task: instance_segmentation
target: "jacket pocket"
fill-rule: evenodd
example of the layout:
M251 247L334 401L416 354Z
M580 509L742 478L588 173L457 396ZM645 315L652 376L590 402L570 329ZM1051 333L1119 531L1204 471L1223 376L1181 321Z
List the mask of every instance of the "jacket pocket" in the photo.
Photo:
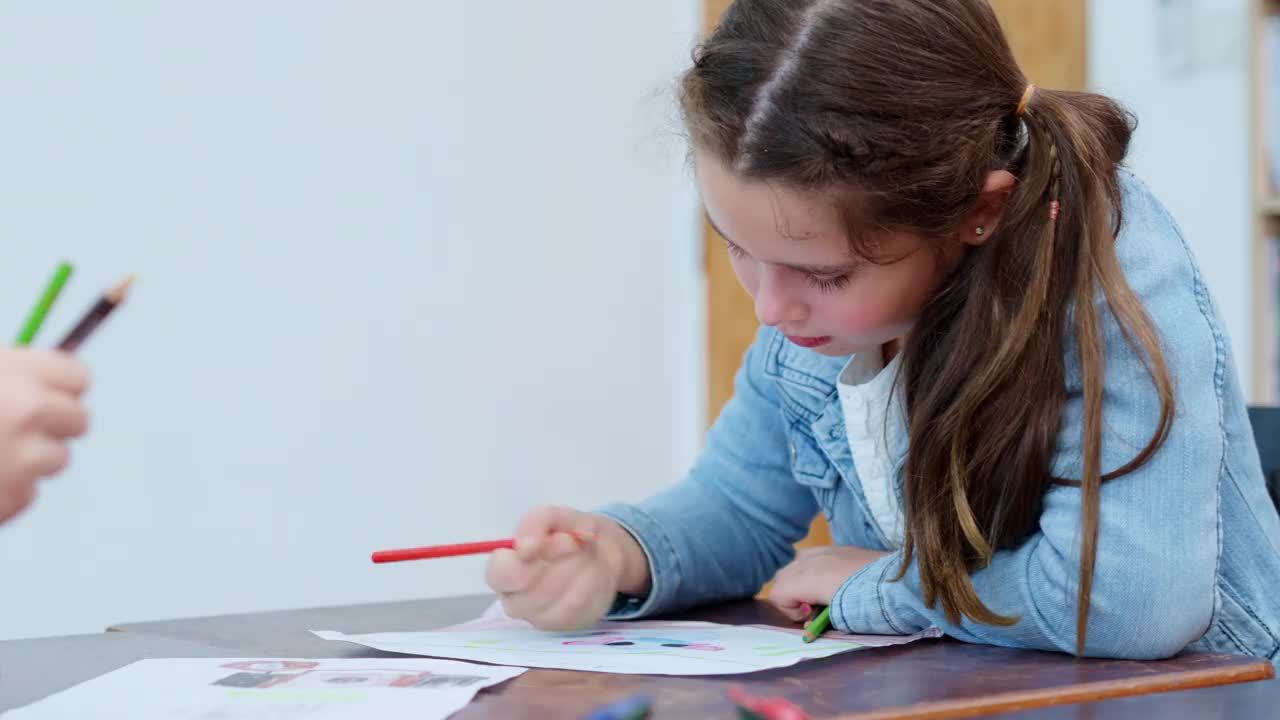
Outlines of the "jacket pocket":
M792 474L796 482L810 489L824 514L830 522L834 520L833 516L840 477L838 471L828 460L813 437L801 423L792 423L787 434Z

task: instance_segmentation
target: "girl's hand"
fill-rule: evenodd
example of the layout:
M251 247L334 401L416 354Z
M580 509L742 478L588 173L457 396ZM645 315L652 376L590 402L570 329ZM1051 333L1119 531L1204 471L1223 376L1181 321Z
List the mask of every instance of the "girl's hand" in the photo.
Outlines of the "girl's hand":
M643 594L649 590L648 560L640 546L624 528L608 518L563 507L543 507L532 511L522 519L517 530L514 550L498 550L490 555L486 575L487 584L500 596L504 611L511 617L525 620L542 630L573 630L590 626L603 619L613 604L618 593Z
M774 583L768 600L792 621L801 622L808 620L815 605L829 606L835 594L847 579L869 564L889 553L856 547L831 545L804 549L799 552L796 559L781 570L774 579Z
M88 415L80 400L88 385L88 372L75 359L65 353L19 349L0 349L0 523L8 520L26 508L35 497L37 480L61 471L69 461L68 439L82 435L88 428Z

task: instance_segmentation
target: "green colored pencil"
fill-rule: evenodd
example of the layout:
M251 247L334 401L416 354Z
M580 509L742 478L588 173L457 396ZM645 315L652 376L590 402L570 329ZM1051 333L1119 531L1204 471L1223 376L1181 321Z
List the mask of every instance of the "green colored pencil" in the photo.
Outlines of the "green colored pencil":
M830 608L828 607L823 609L821 613L805 627L803 637L805 643L811 643L821 635L828 629L830 621Z
M31 311L16 340L18 346L27 346L33 341L41 326L49 310L60 293L73 271L72 265L66 262L61 262L57 266L44 291Z

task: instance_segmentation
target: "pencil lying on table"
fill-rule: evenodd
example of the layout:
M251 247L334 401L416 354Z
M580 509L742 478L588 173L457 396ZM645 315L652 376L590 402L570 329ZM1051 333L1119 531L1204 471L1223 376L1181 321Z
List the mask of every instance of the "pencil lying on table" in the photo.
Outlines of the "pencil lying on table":
M446 545L441 545L379 551L372 553L372 562L377 563L384 563L488 553L500 549L515 549L515 539L497 540ZM594 539L594 534L571 532L568 534L580 543L584 543Z
M57 349L71 353L77 350L116 307L120 305L127 296L130 287L135 280L135 276L130 275L105 293L99 299L63 339L58 345Z

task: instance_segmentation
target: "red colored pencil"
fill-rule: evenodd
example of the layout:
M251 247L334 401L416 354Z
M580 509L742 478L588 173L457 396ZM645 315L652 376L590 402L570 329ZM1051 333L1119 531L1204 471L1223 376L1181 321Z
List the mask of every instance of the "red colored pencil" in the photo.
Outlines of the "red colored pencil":
M378 551L372 554L372 562L377 563L384 563L423 559L428 559L487 553L499 549L514 549L514 538L489 541ZM593 535L573 532L569 534L581 543L593 539Z

